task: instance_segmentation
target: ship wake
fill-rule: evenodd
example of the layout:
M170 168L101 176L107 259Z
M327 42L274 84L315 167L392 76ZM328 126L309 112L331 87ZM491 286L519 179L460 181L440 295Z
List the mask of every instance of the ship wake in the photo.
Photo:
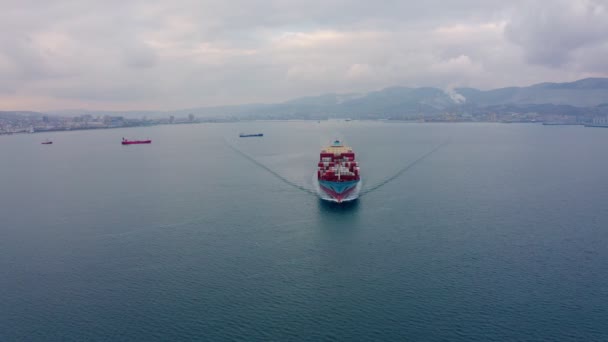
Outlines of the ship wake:
M275 177L283 182L288 185L299 190L312 195L316 195L315 191L294 182L288 179L264 164L257 160L253 157L242 151L235 146L229 143L228 141L224 140L227 145L234 151L238 154L250 161L259 167L265 170Z
M362 190L359 196L363 196L373 192L390 183L405 173L418 164L438 151L443 147L449 143L449 140L443 142L425 154L421 156L412 162L408 164L399 170L393 175L368 188Z
M450 142L446 140L431 150L412 162L406 165L402 168L398 170L395 174L387 178L368 188L363 190L359 196L363 196L373 192L377 190L398 178L405 173L418 164L438 151Z
M224 139L227 146L235 152L271 174L286 184L296 189L309 194L317 196L324 200L338 203L338 201L322 190L317 178L317 174L314 172L312 183L314 190L296 183L290 180L236 147ZM444 142L435 147L431 150L410 163L406 165L391 176L367 188L363 188L362 181L358 182L354 191L348 196L341 200L344 202L348 202L376 191L393 181L438 151L449 143L449 141L444 141Z

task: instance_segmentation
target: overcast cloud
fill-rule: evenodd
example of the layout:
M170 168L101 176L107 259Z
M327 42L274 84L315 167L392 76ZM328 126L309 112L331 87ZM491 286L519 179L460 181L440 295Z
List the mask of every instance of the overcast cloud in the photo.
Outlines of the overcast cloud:
M433 86L448 89L458 86L470 86L484 89L549 81L569 81L592 76L608 77L608 0L501 1L487 0L364 1L326 0L285 1L228 0L142 1L0 0L0 110L39 110L77 108L98 109L172 109L212 105L283 101L296 97L332 92L357 92L374 90L389 86Z

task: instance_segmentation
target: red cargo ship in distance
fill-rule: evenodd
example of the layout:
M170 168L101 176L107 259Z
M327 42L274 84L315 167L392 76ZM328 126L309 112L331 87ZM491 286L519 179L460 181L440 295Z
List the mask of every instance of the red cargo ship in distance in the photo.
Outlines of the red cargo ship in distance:
M123 138L121 144L122 142L122 145L142 144L150 144L151 142L152 141L148 139L146 140L130 140Z
M337 140L331 145L321 150L317 173L318 187L317 191L322 199L340 203L358 198L361 183L359 163L355 160L355 154L350 147L343 145L341 141Z

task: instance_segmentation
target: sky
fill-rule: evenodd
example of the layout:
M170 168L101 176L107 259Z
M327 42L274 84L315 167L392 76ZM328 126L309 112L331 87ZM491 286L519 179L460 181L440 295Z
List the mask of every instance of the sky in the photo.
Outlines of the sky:
M50 110L73 109L108 110L165 110L233 104L280 102L299 97L331 93L367 92L391 86L432 86L448 90L462 86L488 89L509 86L523 86L548 81L554 82L571 81L588 77L608 77L608 0L454 0L386 0L382 1L344 0L182 0L157 1L119 0L92 1L86 0L0 0L0 110Z

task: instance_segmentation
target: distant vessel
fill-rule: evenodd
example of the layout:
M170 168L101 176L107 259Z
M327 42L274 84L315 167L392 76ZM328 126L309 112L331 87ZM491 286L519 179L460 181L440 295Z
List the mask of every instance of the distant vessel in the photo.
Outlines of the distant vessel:
M582 125L579 123L561 122L543 122L542 125L550 126L565 125Z
M586 124L585 127L595 127L604 128L608 128L608 124Z
M150 144L151 142L151 140L130 140L123 138L121 143L123 144L121 145L141 144Z
M360 187L360 169L358 164L355 160L355 154L351 148L342 144L340 140L335 140L333 144L323 149L320 154L320 159L317 172L318 190L319 195L322 199L339 203L356 199L359 195Z
M238 137L263 137L263 133L250 134L246 134L242 133L238 135L240 136Z
M47 140L41 143L41 144L48 145L53 144L53 142L47 139Z

